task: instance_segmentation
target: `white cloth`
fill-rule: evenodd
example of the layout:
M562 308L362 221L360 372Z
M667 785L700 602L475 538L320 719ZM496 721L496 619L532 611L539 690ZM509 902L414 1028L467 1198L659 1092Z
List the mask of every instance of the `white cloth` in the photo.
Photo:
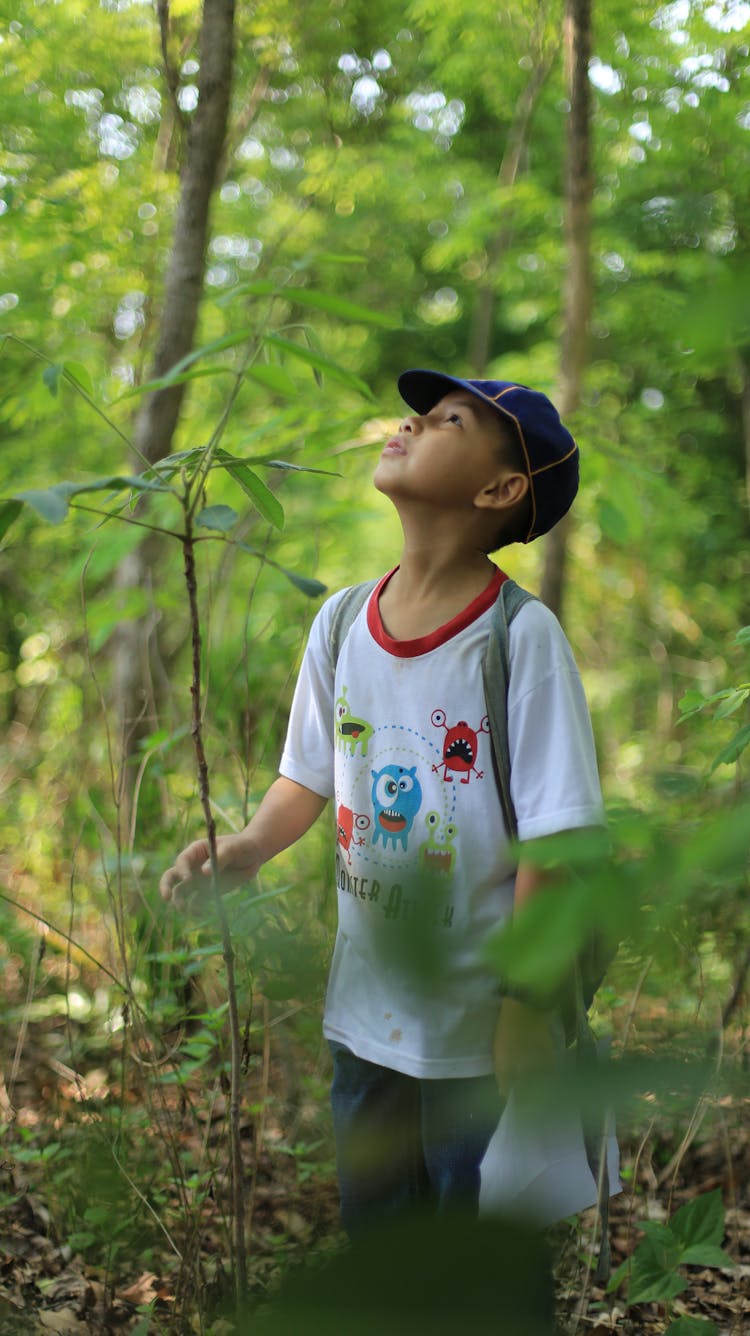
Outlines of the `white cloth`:
M336 802L339 923L326 1000L323 1031L364 1059L419 1077L478 1076L492 1071L492 1039L498 1011L497 980L481 955L486 938L512 911L514 869L495 784L480 667L501 575L498 571L486 590L463 613L432 635L411 641L392 641L380 620L377 588L343 640L333 681L328 636L337 595L327 601L313 623L295 694L280 773ZM521 608L510 631L509 734L513 797L521 840L602 822L602 805L590 723L579 675L559 623L543 605L534 601Z
M581 1118L574 1101L549 1099L542 1103L511 1091L499 1124L486 1150L480 1169L479 1215L518 1216L540 1227L545 1227L597 1204L598 1186L587 1157ZM609 1197L621 1192L619 1151L613 1120L610 1116L606 1121L606 1153ZM565 1049L561 1027L557 1035L559 1071L574 1080L574 1055ZM597 1044L602 1062L608 1061L608 1041Z

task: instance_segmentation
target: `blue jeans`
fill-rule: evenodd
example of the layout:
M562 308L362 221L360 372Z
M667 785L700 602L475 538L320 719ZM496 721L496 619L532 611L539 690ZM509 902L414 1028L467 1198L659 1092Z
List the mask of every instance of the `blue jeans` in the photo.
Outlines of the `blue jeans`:
M339 1043L331 1042L334 1070L331 1095L343 1226L352 1239L390 1215L419 1208L440 1212L456 1209L476 1218L482 1158L504 1108L494 1077L431 1079L416 1078L360 1059Z

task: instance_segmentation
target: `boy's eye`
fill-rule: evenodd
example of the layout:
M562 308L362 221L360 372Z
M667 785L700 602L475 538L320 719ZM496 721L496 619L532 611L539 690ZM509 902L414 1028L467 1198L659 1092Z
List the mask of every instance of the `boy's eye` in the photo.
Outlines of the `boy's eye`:
M448 415L448 421L453 423L457 423L458 425L462 425L462 420L461 415L457 412L453 412Z

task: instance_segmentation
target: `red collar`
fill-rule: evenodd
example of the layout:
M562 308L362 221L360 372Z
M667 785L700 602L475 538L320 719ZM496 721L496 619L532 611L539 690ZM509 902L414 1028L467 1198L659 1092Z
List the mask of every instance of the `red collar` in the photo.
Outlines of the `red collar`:
M501 586L508 577L497 567L486 588L466 607L452 619L429 634L415 639L397 640L389 635L383 625L379 608L379 597L398 567L383 576L370 596L367 608L367 620L368 628L376 643L392 655L402 658L413 658L427 653L442 645L465 629L495 604Z

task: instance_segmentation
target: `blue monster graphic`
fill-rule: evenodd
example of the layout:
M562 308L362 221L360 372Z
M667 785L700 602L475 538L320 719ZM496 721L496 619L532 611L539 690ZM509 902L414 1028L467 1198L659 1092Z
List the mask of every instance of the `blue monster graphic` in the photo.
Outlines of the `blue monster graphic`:
M395 765L389 765L378 771L373 771L372 800L374 808L374 821L373 846L382 838L385 849L392 842L394 851L399 843L406 851L408 837L422 801L422 791L420 783L416 776L416 766L408 769Z

